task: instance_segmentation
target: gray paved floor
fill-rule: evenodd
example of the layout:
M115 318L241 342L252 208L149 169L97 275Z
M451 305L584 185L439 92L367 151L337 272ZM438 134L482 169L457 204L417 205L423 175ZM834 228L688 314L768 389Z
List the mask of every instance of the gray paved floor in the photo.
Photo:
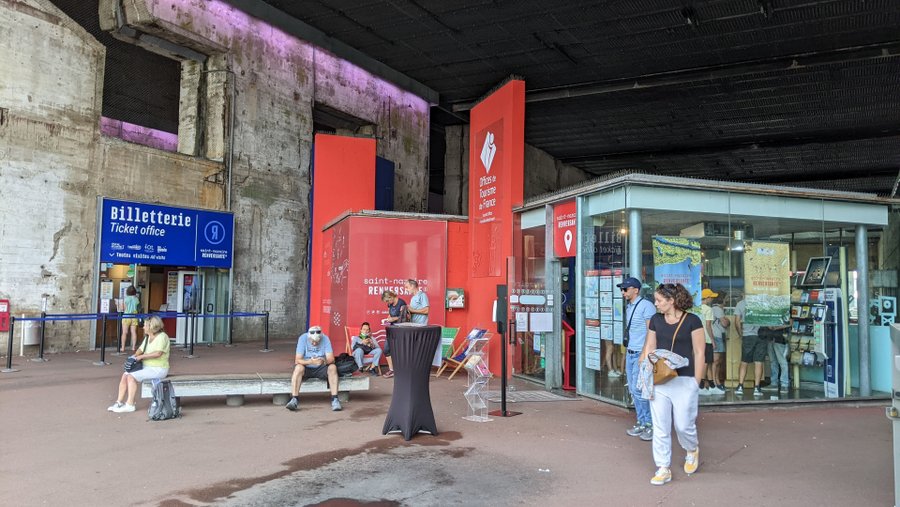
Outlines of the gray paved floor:
M648 444L626 436L623 429L632 422L631 413L590 400L515 404L522 416L483 423L465 422L464 377L432 381L432 395L440 436L418 435L409 442L396 435L380 435L393 380L374 379L372 392L355 395L341 413L330 412L327 395L306 395L297 414L271 404L269 397L250 397L243 407L227 407L222 399L185 399L183 419L147 423L145 399L136 413L117 415L104 410L113 400L122 358L113 356L109 367L92 366L98 353L51 355L51 362L40 364L14 359L20 372L0 375L0 504L7 505L517 505L763 505L892 505L891 429L878 405L702 412L699 421L702 463L699 473L689 478L677 469L672 484L656 488L647 483L654 469ZM197 359L184 359L180 350L173 352L173 373L266 372L286 369L292 360L293 343L274 343L275 353L260 354L261 343L197 349ZM684 453L676 449L674 463L678 465Z

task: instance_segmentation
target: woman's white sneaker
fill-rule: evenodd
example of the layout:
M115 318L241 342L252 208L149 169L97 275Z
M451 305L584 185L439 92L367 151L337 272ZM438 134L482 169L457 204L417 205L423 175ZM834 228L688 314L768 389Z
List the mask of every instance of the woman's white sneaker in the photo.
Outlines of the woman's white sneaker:
M136 409L135 405L128 404L124 404L112 409L113 412L118 413L127 413L134 412Z
M123 406L123 403L116 401L113 405L109 406L107 410L111 412L115 412L118 409Z

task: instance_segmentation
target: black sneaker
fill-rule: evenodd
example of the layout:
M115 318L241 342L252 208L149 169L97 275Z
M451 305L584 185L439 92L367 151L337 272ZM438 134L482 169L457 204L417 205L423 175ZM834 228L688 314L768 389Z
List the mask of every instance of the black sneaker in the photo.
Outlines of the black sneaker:
M763 396L763 392L759 385L754 388L754 390L753 395L757 397L759 396Z
M298 402L297 398L292 398L285 406L285 408L289 410L294 411L298 410Z

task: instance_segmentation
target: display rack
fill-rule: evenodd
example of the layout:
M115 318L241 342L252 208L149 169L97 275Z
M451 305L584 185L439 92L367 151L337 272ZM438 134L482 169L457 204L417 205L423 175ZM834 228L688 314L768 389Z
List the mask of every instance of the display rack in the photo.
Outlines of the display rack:
M840 324L844 320L842 294L839 289L823 288L796 288L792 291L791 306L791 331L789 341L789 361L793 369L793 387L800 388L800 367L823 367L825 397L840 397L844 395L843 379L846 374L843 349L844 333Z
M488 402L486 395L492 375L488 366L488 356L485 349L491 335L485 335L485 337L471 340L465 354L463 365L468 373L468 383L464 396L468 404L468 415L464 419L476 422L485 422L493 420L488 415Z

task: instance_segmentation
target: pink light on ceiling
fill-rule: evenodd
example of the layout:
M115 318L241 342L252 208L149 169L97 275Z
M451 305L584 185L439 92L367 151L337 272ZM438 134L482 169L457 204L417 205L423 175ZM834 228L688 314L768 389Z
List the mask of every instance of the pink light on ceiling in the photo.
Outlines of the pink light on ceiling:
M191 30L203 37L222 45L234 48L237 41L243 41L251 47L253 39L258 39L268 46L272 54L260 55L273 65L290 63L298 59L305 60L310 66L314 61L317 68L314 75L319 77L323 74L332 77L354 89L360 100L372 101L370 97L364 97L363 93L370 90L381 96L389 97L396 104L408 107L420 112L427 112L430 106L424 99L393 84L351 63L336 57L326 51L253 17L221 0L158 0L148 3L154 16L182 27L186 18L190 20Z
M107 137L113 137L121 139L125 141L171 152L177 152L178 138L177 134L171 133L101 116L100 121L100 128L101 134Z

